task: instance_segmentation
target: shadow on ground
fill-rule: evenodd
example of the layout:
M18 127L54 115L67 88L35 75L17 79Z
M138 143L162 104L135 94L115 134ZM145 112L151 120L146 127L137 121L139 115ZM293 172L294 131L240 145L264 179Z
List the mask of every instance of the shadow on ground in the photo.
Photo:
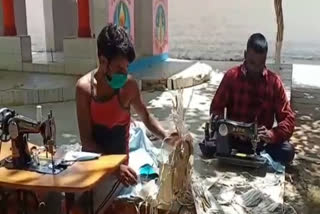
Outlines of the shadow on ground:
M320 89L294 88L292 91L292 106L296 113L296 127L292 139L291 139L295 146L296 152L296 157L293 165L287 169L286 182L285 201L294 206L298 213L320 213L320 113L319 109Z

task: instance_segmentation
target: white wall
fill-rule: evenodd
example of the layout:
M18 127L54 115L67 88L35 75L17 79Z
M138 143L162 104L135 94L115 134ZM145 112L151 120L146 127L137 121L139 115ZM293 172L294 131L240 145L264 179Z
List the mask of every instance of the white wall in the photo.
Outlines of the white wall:
M26 0L27 19L28 33L31 36L32 48L33 51L45 51L46 49L45 27L44 15L43 0Z

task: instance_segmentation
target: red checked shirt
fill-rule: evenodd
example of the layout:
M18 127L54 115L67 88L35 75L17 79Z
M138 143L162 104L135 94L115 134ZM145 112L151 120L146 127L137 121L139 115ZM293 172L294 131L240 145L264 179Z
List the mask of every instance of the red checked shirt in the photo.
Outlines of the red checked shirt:
M263 72L260 80L251 80L247 78L246 73L247 72L244 66L240 65L231 69L227 72L222 80L211 104L210 114L223 116L224 108L227 107L227 119L249 123L254 121L256 116L258 121L259 126L264 126L271 131L272 134L271 143L277 143L289 140L293 133L295 124L295 116L291 108L282 82L280 77L266 68ZM274 121L274 117L277 121L277 126L273 128Z

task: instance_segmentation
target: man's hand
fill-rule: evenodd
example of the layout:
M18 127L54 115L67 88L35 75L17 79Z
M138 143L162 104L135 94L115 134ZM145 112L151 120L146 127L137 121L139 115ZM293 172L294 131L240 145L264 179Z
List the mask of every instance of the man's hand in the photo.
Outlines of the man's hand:
M268 130L265 126L261 126L263 127L258 128L258 136L263 142L267 143L271 143L272 136L272 134L273 136L272 131Z
M127 187L131 186L132 185L136 185L137 183L137 175L133 169L126 165L122 164L121 166L120 164L120 169L119 178L121 183Z
M173 132L175 133L170 134L170 136L165 138L164 140L165 142L166 143L171 146L174 147L178 146L182 144L182 139L179 139L179 136L177 132Z

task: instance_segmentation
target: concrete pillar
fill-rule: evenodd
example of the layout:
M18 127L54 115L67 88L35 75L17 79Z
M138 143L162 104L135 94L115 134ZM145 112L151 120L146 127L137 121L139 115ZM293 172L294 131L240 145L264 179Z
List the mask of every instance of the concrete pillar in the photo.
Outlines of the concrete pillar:
M96 45L95 32L91 33L91 29L94 29L94 7L96 6L95 2L96 3L102 6L105 0L97 0L96 2L93 0L79 0L77 7L77 24L78 36L72 37L68 37L64 38L63 43L64 54L65 66L65 72L69 74L75 74L79 75L84 74L97 67L97 56ZM99 10L103 10L103 8L99 8Z
M45 0L47 1L43 1L43 5L45 30L46 47L46 51L54 50L56 49L54 35L54 29L53 10L53 0Z
M137 54L142 57L147 56L151 56L164 54L168 53L168 0L140 0L135 2L135 21L136 25L135 34L136 39L135 41Z
M17 35L25 36L28 35L27 25L26 8L26 0L14 0L15 19L16 28L17 32Z
M108 18L109 12L108 7L109 1L107 0L91 0L91 15L92 19L91 20L91 24L93 31L93 35L96 39L97 38L100 32L105 25L109 22Z
M2 28L0 39L0 70L7 70L22 71L23 62L28 62L32 61L31 48L31 38L27 35L26 12L25 0L1 0L1 6L3 18L0 24Z
M46 46L45 27L44 7L43 5L45 1L41 0L26 0L27 19L28 33L32 39L32 51L46 51Z
M63 41L65 37L71 37L77 35L77 2L74 0L43 0L43 5L45 24L46 51L54 50L53 51L63 51Z

